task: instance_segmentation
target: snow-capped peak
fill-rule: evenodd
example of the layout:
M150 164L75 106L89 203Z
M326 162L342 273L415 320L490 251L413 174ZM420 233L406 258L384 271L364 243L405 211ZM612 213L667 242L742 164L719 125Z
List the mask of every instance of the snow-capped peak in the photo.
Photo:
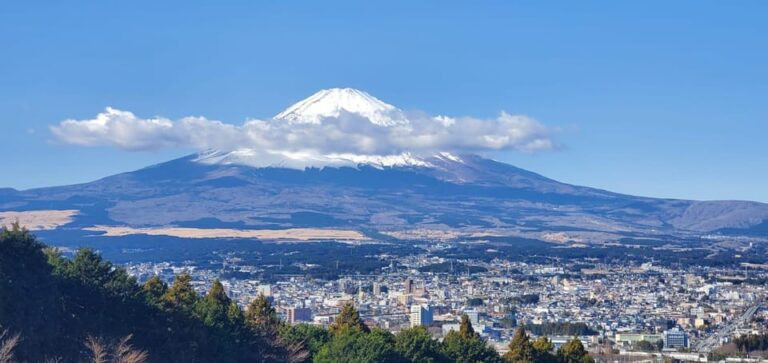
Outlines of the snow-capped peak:
M291 152L272 150L240 149L232 151L209 150L199 153L193 161L210 165L239 165L255 167L274 167L296 169L303 169L309 167L357 167L363 165L371 166L377 168L406 167L434 167L427 158L419 157L406 152L398 154L384 155L362 155L347 153L318 154L311 152Z
M320 123L323 118L339 117L342 111L359 115L367 119L374 124L382 126L390 126L407 122L401 111L395 107L380 100L364 91L350 88L333 88L319 91L307 98L296 103L274 117L274 119L300 123Z

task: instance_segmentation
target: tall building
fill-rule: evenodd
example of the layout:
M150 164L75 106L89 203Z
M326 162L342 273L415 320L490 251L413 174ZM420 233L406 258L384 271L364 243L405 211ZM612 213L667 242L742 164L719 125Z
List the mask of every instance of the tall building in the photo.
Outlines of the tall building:
M687 333L679 328L675 327L662 333L662 337L664 344L664 348L666 349L689 348L689 341Z
M433 314L432 309L429 305L423 304L421 305L412 305L410 315L410 326L413 327L427 325L431 324L433 321Z
M374 296L380 296L381 292L381 284L378 282L374 282L372 292Z
M413 294L414 290L414 281L412 278L408 278L405 280L404 287L404 294Z
M312 311L310 308L298 307L291 307L287 309L287 319L290 324L294 324L297 322L307 322L312 321Z

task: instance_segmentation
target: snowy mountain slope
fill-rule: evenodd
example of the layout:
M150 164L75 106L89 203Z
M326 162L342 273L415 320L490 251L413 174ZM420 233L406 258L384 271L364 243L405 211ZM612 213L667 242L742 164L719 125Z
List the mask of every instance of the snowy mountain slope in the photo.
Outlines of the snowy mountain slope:
M0 210L74 209L81 211L69 228L102 224L135 226L240 227L244 228L339 227L386 231L419 228L447 228L472 231L522 228L528 231L590 231L612 233L698 233L728 229L732 235L748 230L768 220L768 204L734 201L704 202L637 197L562 183L522 169L474 155L439 155L424 159L428 166L376 166L368 165L297 169L274 167L255 167L227 162L201 163L197 154L176 160L78 185L27 190L0 196Z
M274 119L300 123L320 123L323 118L334 117L339 117L345 112L361 115L372 123L381 126L389 126L406 123L407 121L403 114L399 109L380 100L363 91L349 88L333 88L320 91L296 103L274 117Z

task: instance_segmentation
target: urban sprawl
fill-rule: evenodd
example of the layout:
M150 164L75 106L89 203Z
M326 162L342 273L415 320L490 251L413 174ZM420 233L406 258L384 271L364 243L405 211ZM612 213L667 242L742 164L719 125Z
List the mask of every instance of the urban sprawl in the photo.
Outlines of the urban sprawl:
M255 279L225 279L221 281L231 296L244 306L260 294L270 298L284 320L291 324L307 323L328 327L345 303L353 303L367 323L393 332L421 324L437 339L458 328L462 315L468 315L475 329L500 352L504 352L517 326L524 324L533 334L547 335L556 348L576 335L592 353L613 354L633 360L662 356L691 361L707 361L713 352L741 335L763 334L768 313L762 306L768 293L764 283L767 273L759 268L723 269L690 266L683 269L673 269L647 263L632 267L592 263L589 268L579 268L579 262L567 262L560 266L501 261L454 261L457 265L479 267L478 271L453 269L453 261L424 255L401 258L378 274L342 276L334 281L314 279L301 275L286 275L275 281L268 282ZM156 275L169 282L179 273L186 271L192 275L196 289L203 293L220 275L220 271L197 268L193 263L181 265L161 262L127 265L128 271L142 281ZM450 269L444 273L421 272L420 267L447 263ZM238 266L242 272L256 272L259 268L252 266Z

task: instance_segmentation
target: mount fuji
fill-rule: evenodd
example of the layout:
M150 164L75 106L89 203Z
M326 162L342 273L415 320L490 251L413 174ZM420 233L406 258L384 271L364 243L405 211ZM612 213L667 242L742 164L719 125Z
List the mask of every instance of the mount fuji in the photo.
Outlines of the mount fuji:
M418 230L422 236L443 235L457 238L478 234L607 242L627 236L652 236L717 234L764 236L768 226L768 204L743 201L698 201L639 197L558 182L535 173L470 153L433 152L377 154L298 152L237 148L233 150L208 150L174 160L83 184L26 190L0 189L0 216L51 211L71 211L71 217L61 222L48 224L52 231L87 230L100 226L135 228L225 228L243 230L302 228L355 230L369 235L403 236ZM329 118L348 117L381 128L408 127L409 120L406 113L362 91L351 89L322 90L273 117L274 121L292 124L318 124Z
M385 155L348 153L324 153L311 150L292 151L280 150L263 150L251 148L239 148L232 151L208 150L199 154L195 161L205 164L245 165L257 167L276 167L302 169L308 167L332 167L369 165L376 168L409 166L424 167L432 166L427 159L436 157L458 160L455 156L447 152L432 153L418 156L410 152L389 153ZM273 120L286 122L292 124L321 124L327 119L353 118L355 122L367 123L378 128L409 127L410 122L403 111L363 91L349 88L333 88L319 91L303 100L299 101L273 117Z
M360 115L375 125L388 126L407 123L404 113L395 107L380 100L363 91L350 88L333 88L320 91L303 100L296 103L274 117L274 119L300 123L320 123L323 118L338 117L344 112Z

